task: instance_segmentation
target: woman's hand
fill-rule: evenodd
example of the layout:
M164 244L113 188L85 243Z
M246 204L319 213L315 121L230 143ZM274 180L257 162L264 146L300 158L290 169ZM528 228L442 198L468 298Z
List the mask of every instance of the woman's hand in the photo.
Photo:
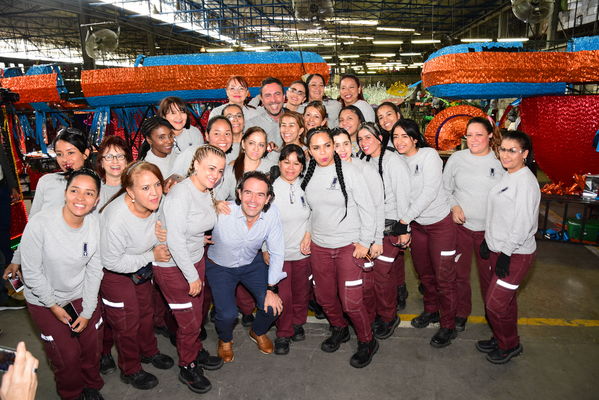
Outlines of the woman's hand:
M353 257L356 258L365 258L368 253L368 248L367 248L363 246L359 243L354 243L354 247L355 247L353 254Z
M452 216L453 221L457 224L464 224L466 220L465 217L464 213L462 209L459 205L456 205L451 208Z
M306 232L300 244L300 252L305 255L310 255L311 253L311 234L308 232Z
M9 279L8 277L11 273L13 277L18 276L23 282L23 278L21 273L20 266L19 264L14 264L10 263L12 264L7 265L2 276L3 279L7 280Z
M72 319L66 311L61 307L56 304L52 306L51 305L50 310L56 318L59 321L67 325L72 321Z
M211 240L212 238L212 236L210 235L204 235L204 245L211 245L215 243Z
M167 246L163 244L161 244L154 247L153 252L154 256L154 260L160 262L167 262L170 260L171 256Z
M83 331L88 325L89 321L89 319L79 316L75 322L71 324L71 328L73 332L79 333Z
M372 244L369 250L369 254L372 259L375 259L383 253L383 246L378 244Z
M167 230L162 227L162 223L158 220L155 225L155 234L159 242L164 243L167 241Z
M411 243L411 234L409 233L405 233L407 234L399 235L398 237L398 241L397 243L399 247L403 249L408 248Z
M221 200L216 202L216 209L218 214L230 215L231 211L229 204L229 202Z
M189 283L189 295L193 297L199 295L202 289L202 280L200 279L196 280L196 281Z

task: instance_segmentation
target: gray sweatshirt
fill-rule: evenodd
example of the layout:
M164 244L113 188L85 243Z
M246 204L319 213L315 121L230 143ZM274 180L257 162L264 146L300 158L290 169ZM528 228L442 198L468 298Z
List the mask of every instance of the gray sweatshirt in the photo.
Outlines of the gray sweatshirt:
M272 118L267 112L263 110L256 116L250 119L245 121L245 130L255 126L260 127L267 133L267 142L274 142L277 147L282 147L283 141L280 135L279 123Z
M339 101L332 99L324 99L323 103L327 112L327 126L332 129L338 127L338 120L342 105ZM298 107L297 113L303 114L303 113L307 104L306 102Z
M386 150L383 156L383 180L385 192L385 218L398 221L406 214L409 208L410 202L411 184L409 168L406 162L401 156L394 152ZM366 163L378 173L379 171L379 158L372 158Z
M525 167L513 173L505 173L497 184L492 187L488 195L486 223L485 228L485 239L490 250L497 252L502 252L508 255L517 254L532 254L536 249L535 235L538 228L538 221L539 205L541 196L538 181L529 168Z
M405 222L410 222L414 220L423 225L429 225L438 222L447 216L450 211L448 196L443 186L442 179L442 173L443 163L436 150L429 147L420 148L416 154L410 157L402 156L407 163L411 174L411 180L410 205L408 211L402 218Z
M188 129L184 128L180 134L175 138L175 144L173 148L173 153L178 155L188 148L191 147L198 148L196 147L204 144L204 138L200 130L197 127L191 126Z
M133 273L154 260L153 249L158 243L155 233L155 226L158 219L157 211L144 218L136 217L129 209L125 201L125 193L111 202L104 210L101 215L101 254L103 267L116 273Z
M362 174L366 183L368 190L373 202L375 213L375 234L373 238L373 243L381 245L383 242L385 222L385 209L384 202L385 200L383 182L378 172L370 167L367 162L357 158L353 158L351 162Z
M279 210L281 220L283 227L285 246L285 261L291 261L300 260L308 257L300 252L300 244L309 228L310 209L306 200L304 191L300 188L301 180L299 178L292 184L288 183L280 177L274 181L273 186L275 197L273 202Z
M31 218L40 211L50 207L51 208L64 205L66 185L66 178L60 173L51 173L42 176L38 182L32 204L29 213L29 218ZM20 245L13 254L13 257L11 263L17 264L21 264L21 256Z
M230 200L235 199L235 192L238 182L235 178L233 167L233 163L229 164L223 176L223 180L227 182L227 188L229 191L223 199L223 197L225 188L221 189L217 195L217 200ZM262 158L260 163L255 170L267 174L270 172L270 168L276 164L266 158ZM233 184L230 183L233 182Z
M159 168L164 180L168 178L173 174L173 169L175 161L178 155L174 153L174 151L169 154L163 158L157 156L149 150L144 160L151 163L155 165Z
M244 120L246 121L258 115L259 111L259 110L253 107L243 106L243 107L242 111L244 116ZM222 114L225 108L231 104L229 103L225 103L215 108L210 112L209 119L211 119Z
M486 156L475 156L468 149L455 152L450 156L444 168L443 179L444 186L449 196L450 208L459 205L462 209L465 216L464 227L473 231L483 231L485 227L486 208L489 191L501 178L505 172L500 162L491 150Z
M164 215L165 227L167 231L167 243L173 259L189 283L197 281L199 276L194 266L202 257L204 253L204 232L213 228L216 221L216 212L209 192L204 193L198 190L189 178L172 187L171 191L165 197L161 206L161 211ZM156 263L160 266L167 266L162 263Z
M102 207L121 189L120 185L116 186L112 186L102 183L101 188L100 195L100 199L94 211L95 211L96 215Z
M22 271L25 285L24 294L29 303L49 308L54 305L63 306L70 301L82 298L83 302L82 317L89 319L96 308L99 288L103 275L99 251L100 234L99 221L93 213L86 216L81 228L72 228L65 222L62 212L62 206L46 208L32 217L26 227L21 240L22 256Z
M371 245L375 232L375 208L363 175L350 163L342 162L342 170L348 197L347 214L344 219L345 205L340 183L336 173L335 164L325 167L316 167L313 175L306 188L306 198L312 211L311 220L311 227L312 241L321 247L330 248L340 248L356 242L367 248Z

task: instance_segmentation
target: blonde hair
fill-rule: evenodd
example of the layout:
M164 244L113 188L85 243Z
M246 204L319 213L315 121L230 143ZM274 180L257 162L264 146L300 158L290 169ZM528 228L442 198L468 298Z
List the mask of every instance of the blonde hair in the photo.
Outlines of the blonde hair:
M198 147L194 154L189 168L187 174L188 177L192 175L196 172L194 165L196 161L200 162L211 154L215 155L224 159L226 159L225 153L219 148L209 144ZM212 188L208 188L214 206L216 209L216 200L214 196L214 192Z

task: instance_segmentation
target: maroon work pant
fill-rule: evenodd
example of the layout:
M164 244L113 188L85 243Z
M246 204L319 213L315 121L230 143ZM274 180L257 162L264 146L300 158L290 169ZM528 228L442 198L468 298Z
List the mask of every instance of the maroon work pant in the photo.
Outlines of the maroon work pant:
M150 281L137 285L126 275L104 270L104 275L101 285L101 295L107 318L112 328L118 354L118 366L126 376L141 371L141 356L152 356L159 353L157 342L153 329L153 286Z
M414 266L425 289L424 298L424 311L430 313L440 311L440 326L451 329L455 328L456 305L456 267L455 263L456 251L456 229L449 213L445 218L438 222L428 225L422 225L416 222L411 222L412 234L411 252Z
M373 273L374 277L375 309L375 313L385 322L390 322L397 316L397 266L396 259L400 257L403 270L403 255L400 254L400 248L392 245L398 242L398 236L385 236L383 242L383 253L375 259L375 264ZM404 275L404 284L405 282L405 273Z
M484 238L485 231L473 231L464 227L465 226L456 223L456 286L457 300L456 317L468 318L471 313L472 306L471 299L471 270L472 254L474 251L478 271L482 297L484 299L490 278L489 270L484 271L482 267L483 261L480 256L480 246Z
M186 366L193 362L202 348L202 344L199 338L203 317L203 308L204 286L199 295L195 297L189 296L189 284L178 267L165 267L154 266L153 269L155 278L177 322L176 343L180 366ZM205 279L205 267L204 258L194 265L203 283Z
M399 287L406 284L405 271L404 254L404 250L399 250L398 257L397 255L393 264L393 268L395 269L396 282L396 286Z
M101 308L101 318L103 319L104 323L102 349L102 355L107 355L111 354L111 351L114 344L114 341L112 329L107 322L107 318L105 312L105 308L100 305L99 304L99 308Z
M28 308L33 321L40 331L46 353L54 373L58 393L63 400L78 399L84 388L101 389L104 383L99 372L100 353L102 346L102 338L103 322L101 318L100 303L96 308L86 328L77 336L72 335L70 327L56 318L49 308L28 304ZM79 314L82 310L82 299L77 299L72 302Z
M517 328L517 320L518 316L517 305L517 290L521 282L528 272L534 260L535 253L529 254L512 254L509 269L509 275L503 278L498 278L495 274L495 267L499 253L491 252L489 260L484 260L487 266L489 266L492 272L492 277L487 292L485 300L486 315L494 335L498 342L499 348L506 350L516 347L519 343L519 338Z
M363 300L363 271L361 266L365 260L353 258L354 245L352 244L339 248L331 249L319 246L311 242L311 261L315 295L318 302L322 307L331 325L337 327L344 327L348 324L343 315L344 311L351 320L359 341L368 342L372 340L372 331L368 313Z
M279 295L283 303L284 308L276 323L277 330L276 337L292 337L294 333L293 325L304 325L307 319L308 304L310 297L310 293L311 283L309 278L311 273L310 256L301 260L289 261L284 261L283 271L287 273L287 277L282 280L278 283L279 291Z

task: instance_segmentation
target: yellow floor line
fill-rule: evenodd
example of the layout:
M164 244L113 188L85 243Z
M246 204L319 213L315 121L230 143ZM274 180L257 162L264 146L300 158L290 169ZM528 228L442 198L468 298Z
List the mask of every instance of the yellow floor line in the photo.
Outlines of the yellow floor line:
M579 319L546 318L523 318L518 318L518 325L527 326L544 326L567 327L599 327L599 320ZM470 316L468 319L468 323L475 324L486 324L487 322L484 316ZM408 326L410 320L417 316L417 314L399 314L402 321L402 327ZM328 323L326 319L320 320L313 318L314 314L310 311L309 314L310 318L309 322L324 323ZM408 324L403 324L403 322L408 322Z

